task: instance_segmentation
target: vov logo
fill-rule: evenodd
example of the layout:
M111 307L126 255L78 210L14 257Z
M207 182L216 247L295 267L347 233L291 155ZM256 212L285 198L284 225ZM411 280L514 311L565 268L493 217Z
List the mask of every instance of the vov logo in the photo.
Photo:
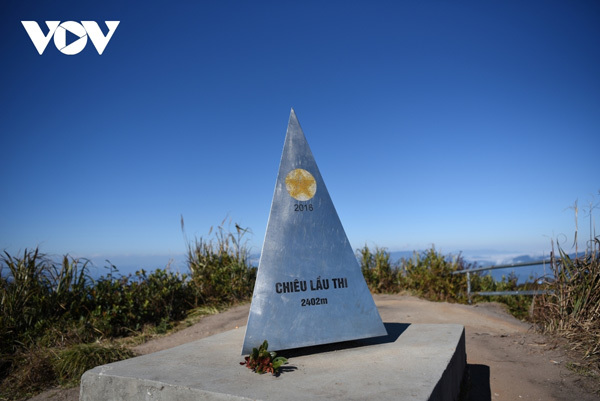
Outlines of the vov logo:
M57 49L62 53L68 55L74 55L79 53L86 47L88 36L100 56L102 54L120 22L121 21L104 21L109 30L105 37L98 24L94 21L82 21L80 23L73 21L66 21L61 23L60 21L45 21L49 32L45 35L36 21L21 21L21 22L28 34L39 54L42 55L47 46L52 38ZM67 32L77 37L77 39L67 44Z

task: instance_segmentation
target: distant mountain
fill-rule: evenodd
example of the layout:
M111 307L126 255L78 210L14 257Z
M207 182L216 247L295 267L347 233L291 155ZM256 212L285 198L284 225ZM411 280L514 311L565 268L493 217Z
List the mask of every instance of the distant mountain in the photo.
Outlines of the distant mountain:
M390 252L390 259L393 261L399 261L402 259L410 259L414 256L415 252L420 255L421 251L393 251L395 252Z
M186 273L188 269L186 261L186 256L183 254L172 254L170 255L104 255L94 256L88 259L92 264L87 266L90 270L90 275L96 279L102 276L106 276L110 273L120 276L126 276L142 269L148 272L152 272L158 269L164 269L168 267L171 271L175 272ZM110 268L111 265L115 266L117 270L112 272Z
M529 255L521 255L511 259L513 260L509 263L515 264L516 263L524 263L533 262L541 260L540 257L533 257Z

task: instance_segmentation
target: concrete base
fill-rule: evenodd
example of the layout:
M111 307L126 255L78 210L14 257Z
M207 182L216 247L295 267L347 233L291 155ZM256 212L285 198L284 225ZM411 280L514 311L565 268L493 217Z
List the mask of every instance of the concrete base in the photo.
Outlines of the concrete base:
M279 354L288 357L289 361L279 378L269 374L259 375L238 364L243 360L240 351L244 336L244 327L156 353L97 367L82 375L80 401L115 400L292 400L323 399L356 400L374 399L381 400L456 400L466 364L466 355L464 329L463 325L385 323L388 336L356 341L284 351Z

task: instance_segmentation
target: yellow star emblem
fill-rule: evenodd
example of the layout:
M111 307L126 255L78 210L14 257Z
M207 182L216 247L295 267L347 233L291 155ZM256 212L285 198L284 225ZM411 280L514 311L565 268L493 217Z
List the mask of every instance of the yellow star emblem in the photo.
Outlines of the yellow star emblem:
M313 176L307 171L303 169L294 169L288 173L285 179L286 188L289 194L295 199L301 201L308 201L316 194L316 182Z

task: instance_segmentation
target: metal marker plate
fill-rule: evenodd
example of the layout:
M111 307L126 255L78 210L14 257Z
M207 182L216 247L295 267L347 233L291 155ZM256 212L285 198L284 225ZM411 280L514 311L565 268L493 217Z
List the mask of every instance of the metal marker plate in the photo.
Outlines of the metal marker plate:
M272 351L386 335L386 331L364 279L362 273L293 109L289 119L288 127L254 290L242 352L246 355L266 339Z

